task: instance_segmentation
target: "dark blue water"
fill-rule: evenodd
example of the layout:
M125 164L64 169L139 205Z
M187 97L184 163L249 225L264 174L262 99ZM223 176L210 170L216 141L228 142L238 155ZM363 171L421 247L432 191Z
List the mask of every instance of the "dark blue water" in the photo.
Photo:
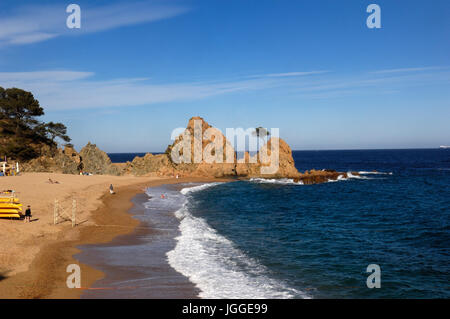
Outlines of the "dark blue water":
M137 156L141 157L145 155L147 153L110 153L106 154L110 157L112 163L124 163L128 161L131 161Z
M377 171L393 174L365 175L367 179L355 179L315 185L286 185L250 182L237 182L223 184L193 193L188 207L195 217L202 218L221 235L232 241L237 248L266 268L269 276L315 298L450 298L450 150L441 149L427 150L302 151L293 152L298 170L328 168L343 171ZM366 285L367 276L366 269L369 264L378 264L381 268L381 288L368 289Z
M145 156L146 153L142 153L110 153L106 154L110 157L112 163L124 163L128 161L133 161L133 159L137 156L141 157ZM154 155L161 154L164 154L160 152L150 152Z

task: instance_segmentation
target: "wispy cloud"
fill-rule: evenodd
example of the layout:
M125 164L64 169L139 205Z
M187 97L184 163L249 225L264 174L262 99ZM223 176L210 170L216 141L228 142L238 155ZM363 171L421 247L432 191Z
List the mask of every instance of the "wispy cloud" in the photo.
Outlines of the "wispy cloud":
M88 72L66 71L37 71L35 72L0 72L0 85L6 87L19 87L32 92L47 109L56 110L130 106L147 105L157 103L176 101L195 100L217 95L243 91L257 90L275 86L274 81L260 79L250 80L226 81L179 83L158 84L152 83L146 78L130 78L106 80L94 80L94 73Z
M389 69L374 71L370 73L377 74L387 74L398 73L417 72L426 71L441 70L448 69L448 67L442 67L435 66L431 67L421 67L407 68L403 68Z
M294 91L304 98L325 99L350 96L393 94L404 92L411 92L412 87L416 93L426 87L435 87L450 84L450 72L439 69L439 71L415 73L400 73L396 72L377 74L372 73L347 76L341 76L327 77L309 81L295 87Z
M106 80L96 80L94 72L63 70L55 71L11 72L0 72L0 85L4 87L19 87L33 92L47 110L61 110L89 108L105 108L147 105L158 103L192 101L221 95L237 93L248 93L260 91L279 90L277 94L290 95L295 98L304 99L332 99L340 97L380 94L396 94L413 87L417 90L426 86L447 85L450 81L450 71L397 74L396 72L380 75L364 73L348 76L331 73L318 74L314 77L306 76L242 76L238 79L230 80L217 79L213 81L157 83L153 78L121 78ZM317 71L293 72L283 74L316 74Z
M160 2L126 2L101 6L81 5L81 14L82 20L81 29L68 29L66 26L66 21L68 14L66 11L66 5L34 6L23 7L16 11L0 14L0 45L20 45L39 42L65 35L81 34L99 32L121 27L151 22L174 17L185 13L190 9L184 6Z
M15 84L13 83L21 84L29 82L46 82L50 81L57 82L71 81L78 80L92 76L94 73L90 72L70 71L60 70L58 71L43 71L21 72L0 72L0 82L3 83Z
M44 41L52 38L57 37L57 34L46 33L40 32L30 32L32 33L24 34L18 34L13 37L6 41L7 44L16 44L14 45L26 44Z
M321 74L329 72L330 71L311 71L309 72L297 72L279 73L275 73L265 75L268 77L290 77L301 76L312 75Z
M331 71L323 70L318 71L295 72L275 73L252 75L246 76L249 78L265 78L263 77L272 78L270 77L275 78L296 77L300 77L305 76L322 74L330 72Z

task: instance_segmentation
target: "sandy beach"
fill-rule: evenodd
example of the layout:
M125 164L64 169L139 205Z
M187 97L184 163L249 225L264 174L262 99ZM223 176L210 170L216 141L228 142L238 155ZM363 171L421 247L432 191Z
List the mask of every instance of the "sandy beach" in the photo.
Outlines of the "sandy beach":
M67 265L77 262L72 256L80 251L76 247L80 245L109 242L116 236L133 232L139 222L126 212L133 206L131 199L146 187L182 182L197 181L195 178L183 179L152 177L83 176L48 173L26 173L20 176L0 178L0 189L12 189L16 191L24 206L31 205L32 213L31 224L18 220L0 219L0 298L78 298L82 292L103 276L101 272L86 265L80 264L82 275L82 289L68 289L65 284L68 274L66 270ZM58 225L53 225L53 209L56 198L64 210L70 211L72 200L77 199L77 226L72 228L70 220L60 221ZM108 188L112 182L117 193L110 196ZM59 183L50 183L48 178Z

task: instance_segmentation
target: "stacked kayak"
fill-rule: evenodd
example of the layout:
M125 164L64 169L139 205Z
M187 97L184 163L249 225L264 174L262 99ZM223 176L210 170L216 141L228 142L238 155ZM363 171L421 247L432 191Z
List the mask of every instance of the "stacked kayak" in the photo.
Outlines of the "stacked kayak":
M14 192L12 191L3 191L5 192L0 192L0 218L20 218L23 216L22 209L22 205L20 202L19 198L16 197Z

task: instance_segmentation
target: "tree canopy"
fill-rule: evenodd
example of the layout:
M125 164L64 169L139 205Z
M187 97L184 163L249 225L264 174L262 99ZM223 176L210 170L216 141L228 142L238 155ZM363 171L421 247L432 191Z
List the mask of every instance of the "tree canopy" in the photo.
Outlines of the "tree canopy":
M38 118L44 114L44 110L40 105L38 100L34 98L33 93L17 88L11 88L5 89L0 86L0 155L5 155L12 158L23 160L30 159L39 155L40 146L47 145L51 148L56 148L57 144L55 140L58 138L65 142L70 142L70 138L67 134L67 129L64 124L51 122L47 123L38 120Z
M47 132L47 133L50 137L50 138L53 143L56 137L57 137L66 142L70 142L72 140L66 135L67 133L67 129L65 125L61 123L60 123L48 122L50 123L45 124Z
M270 132L265 128L261 127L257 127L253 133L253 135L257 136L259 138L263 138L270 135Z

